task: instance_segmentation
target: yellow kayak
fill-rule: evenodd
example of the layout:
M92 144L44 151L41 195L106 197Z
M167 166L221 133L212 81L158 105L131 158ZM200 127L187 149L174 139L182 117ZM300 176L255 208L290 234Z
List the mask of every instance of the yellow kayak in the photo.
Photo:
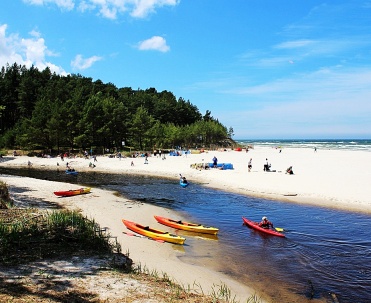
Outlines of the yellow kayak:
M171 227L178 229L195 232L215 235L218 233L219 229L214 227L210 227L199 224L186 222L178 221L163 217L159 216L154 216L157 221L162 224Z
M147 226L144 226L134 222L122 219L122 221L127 228L137 233L155 240L161 240L172 243L177 244L184 244L184 243L186 239L182 237L177 235L171 234L168 232L163 231L154 229Z

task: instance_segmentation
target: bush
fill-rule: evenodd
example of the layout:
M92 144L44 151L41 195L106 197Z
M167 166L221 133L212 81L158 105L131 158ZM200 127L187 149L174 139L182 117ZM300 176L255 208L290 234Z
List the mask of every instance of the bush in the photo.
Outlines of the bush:
M9 205L10 206L12 205L12 201L9 194L8 188L5 182L1 181L0 182L0 209L7 209Z
M10 223L0 218L0 263L13 263L26 262L32 260L61 255L91 255L111 253L115 249L121 253L121 248L119 244L110 242L110 236L105 233L94 221L89 220L75 211L55 211L51 213L37 213L24 210L23 214L19 216L20 220L12 220Z

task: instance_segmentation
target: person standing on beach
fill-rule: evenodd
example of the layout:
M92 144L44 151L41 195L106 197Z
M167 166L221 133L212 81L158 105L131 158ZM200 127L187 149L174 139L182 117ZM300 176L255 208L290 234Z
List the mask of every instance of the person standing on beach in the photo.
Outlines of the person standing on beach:
M218 161L215 155L212 160L213 160L213 167L216 168L217 168L217 161Z
M266 171L269 171L269 165L267 157L266 160L266 164L264 164L264 169L262 170Z
M248 172L250 172L252 167L252 159L251 157L248 163Z

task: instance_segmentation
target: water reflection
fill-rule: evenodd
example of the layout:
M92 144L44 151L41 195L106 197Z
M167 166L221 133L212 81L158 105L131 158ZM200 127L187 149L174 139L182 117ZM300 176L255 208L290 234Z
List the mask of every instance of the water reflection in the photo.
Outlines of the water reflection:
M260 290L275 302L331 302L336 299L340 302L369 302L371 290L371 244L370 231L371 217L365 215L265 200L217 191L193 184L184 190L177 182L148 177L91 173L80 173L77 177L66 176L63 171L58 173L34 170L14 171L0 168L0 173L9 173L38 178L106 188L116 191L129 198L177 210L193 222L201 222L206 225L215 226L220 229L217 239L205 239L201 236L186 235L188 244L182 248L181 260L210 267L233 277ZM242 224L242 215L257 222L265 214L278 227L284 227L287 238L272 237L248 228Z

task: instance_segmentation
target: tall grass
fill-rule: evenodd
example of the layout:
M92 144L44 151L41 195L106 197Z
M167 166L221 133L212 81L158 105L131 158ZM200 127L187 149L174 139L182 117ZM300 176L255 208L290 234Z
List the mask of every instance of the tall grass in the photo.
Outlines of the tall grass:
M0 181L0 209L6 209L12 206L12 201L10 197L8 189L6 183L2 181Z
M163 302L177 302L182 301L186 302L229 303L241 303L232 293L228 286L223 283L220 285L213 285L212 290L210 294L205 294L200 284L194 282L193 286L189 285L179 285L165 273L160 273L156 270L149 270L145 265L143 268L141 264L137 264L134 268L133 266L131 273L134 275L146 275L151 278L154 282L161 283L166 285L166 300ZM249 297L244 303L262 303L261 299L255 294ZM199 300L192 300L197 296Z
M121 246L116 242L112 242L112 238L93 221L89 220L85 217L75 211L62 210L49 213L43 213L36 217L34 213L30 216L25 216L20 220L16 220L12 222L0 219L0 262L9 263L18 263L22 258L26 261L45 257L49 257L64 254L83 254L87 255L91 254L108 253L114 250L121 253Z

